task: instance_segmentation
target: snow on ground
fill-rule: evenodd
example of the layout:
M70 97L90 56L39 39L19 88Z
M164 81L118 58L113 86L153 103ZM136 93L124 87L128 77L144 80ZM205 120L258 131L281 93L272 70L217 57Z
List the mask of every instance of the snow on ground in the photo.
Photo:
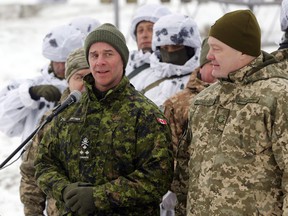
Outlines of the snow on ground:
M100 0L69 0L64 4L51 4L36 6L36 0L0 0L0 87L3 87L5 83L12 79L25 78L36 76L39 70L47 61L41 54L41 43L44 36L52 27L69 22L72 18L85 15L97 18L101 23L108 22L115 23L114 5L100 3ZM19 167L21 161L19 161L4 169L0 170L0 216L23 216L23 207L19 198L19 184L20 180ZM179 4L180 0L171 0L171 3L165 3L172 11L182 13L193 16L200 30L204 35L206 28L211 25L226 12L237 9L248 8L244 6L229 5L228 7L215 3L202 3L198 5L195 0L188 4ZM282 34L280 30L279 18L280 6L263 6L255 8L255 12L263 31L262 34L265 42L270 42L270 45L262 48L270 52L277 49L277 44ZM142 1L138 0L138 4L129 4L124 1L119 0L119 27L126 37L128 45L130 49L135 49L136 45L129 35L129 30L130 22L134 12L138 5L145 3L154 3L157 1ZM0 164L21 144L20 138L9 138L0 132ZM17 155L9 161L9 163L16 159Z

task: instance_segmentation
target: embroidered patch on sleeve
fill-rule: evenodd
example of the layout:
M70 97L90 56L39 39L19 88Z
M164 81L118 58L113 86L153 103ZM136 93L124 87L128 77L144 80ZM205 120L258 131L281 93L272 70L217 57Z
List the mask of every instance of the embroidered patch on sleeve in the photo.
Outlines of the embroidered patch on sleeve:
M161 118L157 118L157 121L161 124L166 125L167 123L167 121L166 120Z

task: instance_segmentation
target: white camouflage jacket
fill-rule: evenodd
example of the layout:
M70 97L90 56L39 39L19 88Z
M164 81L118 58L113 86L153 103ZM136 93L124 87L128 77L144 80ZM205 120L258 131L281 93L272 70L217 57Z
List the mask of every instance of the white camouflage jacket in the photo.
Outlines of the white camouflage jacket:
M7 135L11 137L22 136L22 140L26 139L37 127L41 118L44 114L46 112L54 107L56 103L47 101L43 98L40 98L40 100L36 101L32 99L29 93L29 88L32 86L46 84L51 84L55 86L59 89L61 93L67 88L67 84L66 80L61 80L55 77L53 73L48 73L49 64L41 70L41 75L36 77L32 79L20 80L13 80L0 91L0 131Z
M145 75L147 76L142 78L142 89L139 89L145 91L144 95L151 99L155 104L161 108L162 104L170 97L180 91L184 89L189 80L191 72L195 70L199 65L199 61L198 57L201 49L196 49L195 55L183 65L177 65L165 63L160 61L155 52L150 56L151 71ZM162 78L170 78L161 82L156 86L146 91L145 89L150 85L158 80L164 79Z

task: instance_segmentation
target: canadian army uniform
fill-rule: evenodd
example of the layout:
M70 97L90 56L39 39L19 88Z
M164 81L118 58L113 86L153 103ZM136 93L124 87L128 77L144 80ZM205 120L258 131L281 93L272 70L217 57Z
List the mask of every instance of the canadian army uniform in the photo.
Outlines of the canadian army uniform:
M42 140L39 149L39 153L35 163L37 183L44 192L57 200L57 204L62 214L73 215L64 205L62 198L62 190L72 182L85 182L93 185L93 198L97 210L95 215L159 215L159 204L162 197L170 187L173 175L173 163L171 137L169 126L160 110L150 101L135 89L124 76L119 84L114 89L110 89L102 99L98 99L93 91L95 81L91 74L85 77L85 83L87 91L83 94L80 102L70 107L64 112L60 114L53 120L51 128Z

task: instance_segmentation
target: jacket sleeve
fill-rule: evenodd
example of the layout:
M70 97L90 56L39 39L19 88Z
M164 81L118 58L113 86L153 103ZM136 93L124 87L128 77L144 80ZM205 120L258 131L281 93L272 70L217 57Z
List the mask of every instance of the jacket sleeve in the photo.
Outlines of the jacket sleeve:
M165 101L163 105L164 109L164 114L167 119L168 119L171 130L172 138L173 148L173 152L175 156L176 154L179 141L179 138L182 134L183 133L182 128L178 128L178 131L177 128L177 123L175 118L174 107L172 101L169 99Z
M0 126L0 130L8 136L12 137L20 135L23 130L26 118L32 109L36 109L37 105L36 101L33 101L30 96L28 90L32 83L28 81L21 84L10 86L4 87L8 90L4 93L3 90L0 96L0 120L1 118Z
M55 119L51 122L52 124L45 131L41 140L38 147L38 152L34 163L36 171L35 174L37 184L46 195L58 201L62 201L62 191L70 182L64 172L62 168L61 162L59 162L54 156L55 152L53 152L53 148L57 142L57 134L58 128L55 123Z
M35 176L34 160L36 155L37 148L37 144L34 140L34 142L29 144L26 149L25 153L23 155L22 162L20 166L21 181L20 182L20 199L24 206L24 211L25 215L44 215L46 196L38 186L37 187Z
M275 117L273 129L272 134L272 148L275 159L281 171L283 172L282 177L282 188L284 200L283 201L283 215L288 215L288 110L287 103L282 100L281 104L277 104L277 108L275 112ZM282 98L288 98L286 97L288 96L284 97Z
M40 189L36 182L35 173L35 168L34 164L37 154L40 142L43 137L43 135L50 125L46 125L43 129L38 132L35 138L32 142L28 144L23 155L22 160L20 167L21 180L20 183L20 199L24 206L25 215L43 215L44 213L47 198L45 193ZM47 112L42 118L42 123L46 117L51 113Z

